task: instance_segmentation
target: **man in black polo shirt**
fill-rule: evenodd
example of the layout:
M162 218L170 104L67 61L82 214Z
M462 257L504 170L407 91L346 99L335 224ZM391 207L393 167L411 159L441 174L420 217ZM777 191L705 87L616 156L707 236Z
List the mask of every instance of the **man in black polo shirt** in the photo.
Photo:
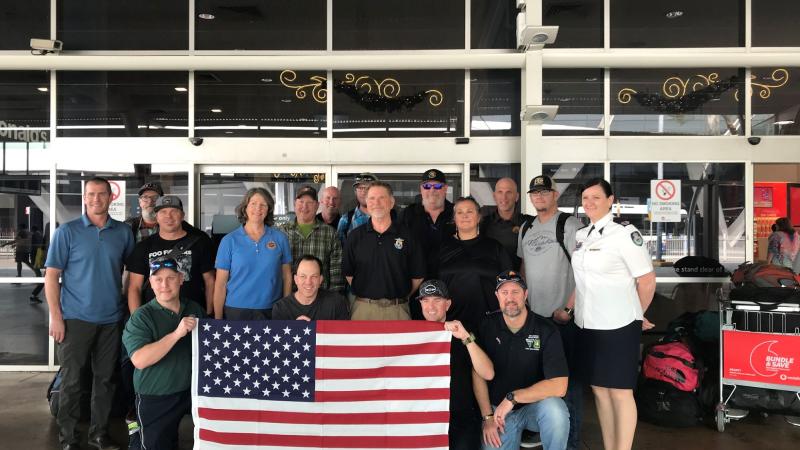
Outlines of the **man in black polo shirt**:
M533 217L521 213L518 201L520 196L516 182L510 178L501 178L496 182L493 194L496 206L487 206L480 208L483 218L481 222L481 233L501 243L511 257L514 270L518 270L522 259L517 256L518 234L523 223Z
M493 365L484 351L477 345L474 334L467 331L459 321L445 322L447 311L452 302L444 281L433 279L422 282L417 299L420 303L425 320L444 323L445 329L452 332L450 367L450 403L449 450L478 450L481 445L481 432L479 411L473 394L472 383L472 373L484 380L491 380L494 376Z
M351 318L355 320L410 320L408 297L415 291L422 281L425 274L425 261L419 244L404 226L392 222L391 211L395 203L391 186L385 182L375 181L368 187L366 203L370 221L364 225L353 230L347 238L344 248L342 271L355 296Z
M569 431L569 413L562 398L566 392L568 381L568 371L560 337L555 325L536 316L528 310L526 305L527 285L517 272L507 271L499 274L496 291L501 313L490 316L481 324L478 342L494 364L495 378L487 383L479 377L474 377L475 394L484 420L483 431L484 449L499 448L505 450L519 450L522 431L526 429L539 432L545 450L562 450L566 448Z
M350 320L349 303L340 293L320 288L325 278L321 273L323 265L320 259L313 255L305 254L296 261L294 268L294 283L297 287L296 291L280 299L273 305L272 320Z
M448 187L445 174L437 169L430 169L423 173L419 188L422 202L409 205L399 214L398 221L410 230L411 234L420 244L424 252L426 264L426 278L435 278L438 274L438 256L440 244L446 236L452 236L456 233L453 218L453 204L446 197Z

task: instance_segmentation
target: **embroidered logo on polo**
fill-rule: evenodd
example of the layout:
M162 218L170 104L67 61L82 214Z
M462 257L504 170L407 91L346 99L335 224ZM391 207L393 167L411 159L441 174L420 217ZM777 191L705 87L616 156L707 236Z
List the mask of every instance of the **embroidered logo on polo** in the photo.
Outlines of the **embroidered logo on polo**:
M520 230L520 227L515 225L516 226L513 226L511 230L513 234L518 234Z
M638 246L642 246L643 244L643 238L641 234L637 231L635 231L630 234L632 242Z
M402 250L404 245L404 239L402 238L396 238L394 243L394 247L399 250Z
M275 241L274 241L271 240L266 243L266 248L273 250L277 248L277 245Z
M539 335L529 335L525 340L527 345L526 350L533 351L539 351L541 346L541 343Z

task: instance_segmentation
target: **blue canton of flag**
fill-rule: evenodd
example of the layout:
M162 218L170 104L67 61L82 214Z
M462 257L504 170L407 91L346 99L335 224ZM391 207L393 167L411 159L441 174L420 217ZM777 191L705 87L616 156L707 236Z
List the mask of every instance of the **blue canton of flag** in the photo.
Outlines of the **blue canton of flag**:
M303 321L202 321L198 331L198 366L196 383L198 394L209 397L314 402L315 345L316 323Z

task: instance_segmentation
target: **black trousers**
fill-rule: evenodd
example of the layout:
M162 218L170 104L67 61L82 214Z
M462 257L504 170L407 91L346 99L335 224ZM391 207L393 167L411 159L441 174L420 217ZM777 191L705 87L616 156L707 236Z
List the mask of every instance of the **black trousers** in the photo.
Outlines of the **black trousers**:
M176 449L178 445L178 429L183 416L190 412L191 401L190 390L173 394L163 395L143 395L137 394L136 401L136 407L140 430L141 450L165 450Z
M481 449L482 439L482 421L475 415L467 415L451 412L449 427L449 450L477 450Z
M89 439L107 434L107 429L115 388L112 378L118 362L121 340L121 323L99 325L75 319L67 319L65 323L65 338L58 347L59 359L62 371L62 381L57 422L60 433L60 441L62 445L79 443L76 428L80 418L81 374L91 366L93 375L91 401L91 418L89 430Z

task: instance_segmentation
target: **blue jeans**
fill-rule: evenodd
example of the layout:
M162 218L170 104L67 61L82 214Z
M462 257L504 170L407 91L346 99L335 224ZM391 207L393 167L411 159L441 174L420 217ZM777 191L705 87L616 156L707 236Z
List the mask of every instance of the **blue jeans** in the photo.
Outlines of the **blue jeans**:
M521 437L523 429L539 432L544 450L562 450L566 448L570 427L568 410L563 400L557 397L550 397L535 403L531 403L511 412L506 416L505 425L505 433L500 434L501 445L499 450L519 450ZM484 443L482 449L487 450L494 450L494 447Z

